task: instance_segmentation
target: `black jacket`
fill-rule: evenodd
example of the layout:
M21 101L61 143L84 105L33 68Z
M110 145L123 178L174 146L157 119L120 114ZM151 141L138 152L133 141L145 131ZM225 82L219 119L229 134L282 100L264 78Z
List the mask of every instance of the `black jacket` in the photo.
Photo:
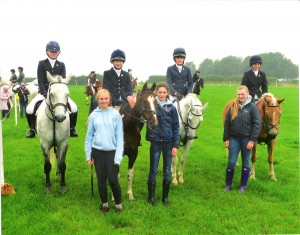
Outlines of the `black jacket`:
M66 71L65 64L62 62L56 60L53 69L48 59L46 59L44 60L39 61L37 72L37 76L39 88L39 93L43 95L46 93L47 93L49 86L49 82L47 78L47 70L52 76L56 75L59 75L63 77L64 79L66 76Z
M179 148L179 120L177 111L174 105L172 104L165 104L162 108L158 103L156 106L156 113L158 121L158 127L150 129L147 125L146 136L146 140L150 141L163 142L167 142L171 141L173 146Z
M19 99L21 103L26 103L24 104L28 103L28 95L30 95L30 92L29 91L26 87L23 89L22 90L20 86L16 91L18 93Z
M259 71L257 76L256 77L252 69L244 73L244 76L243 76L241 85L243 85L247 86L249 90L249 94L252 96L252 100L254 99L255 95L257 95L259 99L263 93L267 93L268 91L268 84L265 73L260 71ZM260 89L261 87L261 91Z
M233 121L229 120L231 119L231 107L229 110L226 116L224 124L224 128L223 141L229 140L231 138L229 137L244 138L249 138L249 140L255 142L257 139L260 133L261 129L261 124L260 113L258 108L255 103L250 102L249 103L245 105L242 109L241 111L240 109L237 116Z
M119 78L117 74L113 68L109 69L111 70L104 71L103 78L103 88L109 90L112 98L112 106L121 105L124 103L128 102L127 99L128 96L132 96L133 92L133 91L130 78L129 73L121 69L121 73ZM121 101L120 99L121 96Z

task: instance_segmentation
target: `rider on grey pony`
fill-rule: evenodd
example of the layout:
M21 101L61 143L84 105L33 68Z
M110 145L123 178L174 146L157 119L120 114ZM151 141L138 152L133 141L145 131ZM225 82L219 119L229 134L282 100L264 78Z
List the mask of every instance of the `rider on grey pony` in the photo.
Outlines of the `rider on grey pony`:
M27 119L30 129L25 138L35 138L36 113L36 109L37 105L41 103L45 98L47 96L47 92L49 87L49 82L47 78L47 70L52 76L57 75L61 75L64 79L66 76L66 71L65 64L57 60L57 58L60 53L60 45L55 41L50 41L46 46L46 53L48 58L44 60L39 61L37 72L37 76L39 89L39 93L28 105L26 111L27 115ZM79 137L75 129L77 118L77 105L68 97L68 104L70 111L70 137Z
M175 100L171 97L176 97L177 100L181 100L183 97L192 92L193 85L193 81L190 69L188 67L184 66L184 62L186 57L186 52L184 48L175 48L173 52L173 59L175 63L174 65L168 67L167 69L166 80L168 85L170 89L171 100Z

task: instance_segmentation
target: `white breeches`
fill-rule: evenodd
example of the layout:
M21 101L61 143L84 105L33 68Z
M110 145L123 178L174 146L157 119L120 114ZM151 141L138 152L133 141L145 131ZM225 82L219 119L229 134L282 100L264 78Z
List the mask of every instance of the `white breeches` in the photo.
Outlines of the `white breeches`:
M30 103L28 105L26 109L26 113L29 114L34 114L34 112L35 104L39 101L41 101L45 99L43 95L39 94L38 95L34 97ZM76 113L78 110L77 106L71 98L69 96L68 101L68 102L70 106L71 110L69 110L73 113Z

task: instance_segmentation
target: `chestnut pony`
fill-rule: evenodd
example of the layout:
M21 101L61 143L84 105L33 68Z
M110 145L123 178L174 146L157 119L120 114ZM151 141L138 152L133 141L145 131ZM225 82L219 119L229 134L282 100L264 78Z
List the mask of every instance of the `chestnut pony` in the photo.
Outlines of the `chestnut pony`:
M282 111L280 104L285 100L283 99L276 99L273 94L269 93L264 93L258 102L256 103L258 107L260 112L260 116L262 124L262 128L258 138L256 142L253 147L251 161L252 162L251 169L250 178L255 180L255 171L257 156L257 144L266 144L268 148L269 175L271 178L271 180L276 180L273 163L274 163L274 151L276 144L276 137L278 136L280 127L280 119ZM223 112L223 123L227 113L235 100L230 100L226 105Z

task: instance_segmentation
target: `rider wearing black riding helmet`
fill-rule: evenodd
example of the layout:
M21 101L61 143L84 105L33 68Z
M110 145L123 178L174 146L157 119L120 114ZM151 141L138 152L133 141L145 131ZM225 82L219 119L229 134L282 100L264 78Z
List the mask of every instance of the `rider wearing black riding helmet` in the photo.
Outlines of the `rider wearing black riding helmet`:
M103 78L103 88L104 88L110 91L111 97L112 106L118 106L122 105L128 102L132 108L135 103L132 96L133 92L133 88L132 87L129 73L123 70L122 67L126 60L125 52L119 49L118 49L113 51L111 55L110 60L113 66L110 70L104 71Z
M168 67L166 77L167 75L167 83L170 88L170 92L171 96L175 96L178 100L180 100L189 93L193 92L192 91L193 81L190 69L188 67L184 66L184 62L186 57L186 53L184 48L175 48L173 52L173 59L176 63L172 66Z
M35 138L36 113L36 109L37 103L41 103L45 98L47 96L47 92L49 87L49 82L47 78L47 70L52 76L57 75L61 75L64 79L66 76L66 68L64 63L56 60L60 53L60 45L55 41L51 41L47 43L46 48L47 59L39 61L37 72L37 76L39 89L39 93L28 105L26 109L27 119L30 129L25 138ZM77 105L73 102L69 96L68 102L70 109L70 137L77 137L78 135L75 129L77 118Z
M266 78L266 76L264 72L260 71L262 63L262 59L259 55L255 55L250 58L249 66L250 64L251 70L248 71L244 73L241 84L247 86L249 90L249 93L252 97L252 102L256 102L261 96L263 93L267 93L268 91L268 82Z

